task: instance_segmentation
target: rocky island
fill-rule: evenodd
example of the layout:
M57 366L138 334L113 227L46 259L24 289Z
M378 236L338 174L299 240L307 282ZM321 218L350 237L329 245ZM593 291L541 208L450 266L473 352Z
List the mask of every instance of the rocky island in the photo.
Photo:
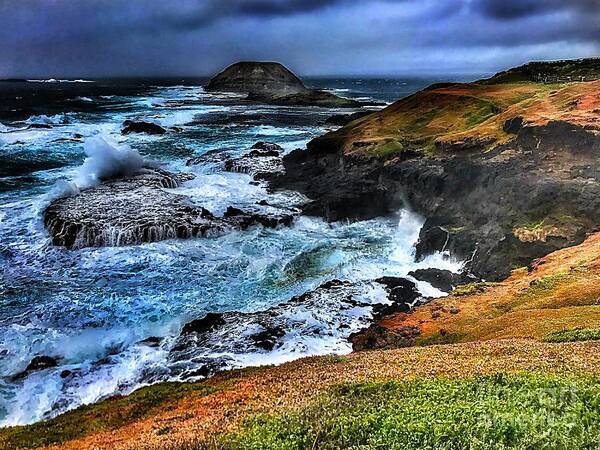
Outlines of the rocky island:
M280 63L272 62L245 61L236 63L228 67L212 78L206 86L206 90L217 92L230 92L246 94L249 100L277 105L304 106L313 106L351 108L371 105L374 103L366 103L337 96L329 92L308 89L296 75Z

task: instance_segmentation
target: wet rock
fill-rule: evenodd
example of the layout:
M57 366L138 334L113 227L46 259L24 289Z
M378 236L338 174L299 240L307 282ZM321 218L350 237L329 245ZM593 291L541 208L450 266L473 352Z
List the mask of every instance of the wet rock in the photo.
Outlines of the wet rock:
M226 149L214 149L208 151L201 155L190 159L186 162L186 166L190 166L202 164L213 164L222 163L227 160L231 158L231 153Z
M250 337L254 342L256 346L264 350L271 351L279 340L281 338L285 335L285 330L280 326L276 326L272 327L267 327L262 331L251 335Z
M53 357L42 355L33 358L28 365L25 370L27 373L44 370L50 368L58 366L58 360Z
M227 367L236 366L235 362L254 353L262 353L275 350L283 346L301 355L314 341L314 335L324 335L333 341L338 340L341 346L352 332L368 326L371 320L369 313L374 301L368 290L375 289L372 283L362 282L354 283L341 280L332 280L324 283L314 289L293 297L285 302L261 311L251 312L233 312L213 313L185 325L169 354L170 365L179 371L174 375L184 378L192 376L199 367L212 367L210 374L218 367L222 370Z
M144 339L138 342L138 344L144 345L155 348L159 347L163 340L162 338L154 336L150 336L150 337Z
M56 358L45 355L39 355L34 357L23 371L11 377L14 380L18 380L22 379L26 377L32 373L48 369L57 367L60 361Z
M226 171L249 174L256 180L267 180L278 176L283 173L284 169L280 153L283 149L276 144L259 142L253 146L250 152L238 158L230 159L226 161L224 166Z
M375 280L374 281L385 286L388 293L388 299L393 303L390 305L382 305L375 308L376 316L382 317L397 312L408 312L415 304L417 300L421 297L415 283L405 278L385 276Z
M203 318L192 321L186 324L183 328L181 332L182 335L193 333L205 333L225 324L225 321L222 314L212 313L207 313Z
M277 144L268 142L259 141L252 146L250 151L248 155L252 157L258 157L279 156L283 150L283 148Z
M140 121L125 120L121 132L124 135L132 133L141 133L157 135L161 135L166 133L168 131L160 125L150 122Z
M50 124L42 123L33 123L29 125L28 128L33 129L51 129L54 127Z
M419 269L408 273L408 275L418 280L427 282L435 288L447 293L451 292L456 286L476 281L476 278L465 274L457 274L450 271L434 268L429 268L425 269Z
M223 217L241 229L245 229L255 225L259 224L267 228L275 228L281 225L290 226L293 222L295 214L279 212L269 214L255 210L243 210L229 206L223 216Z
M191 204L186 196L168 192L163 188L175 188L185 181L194 177L189 174L174 174L158 169L144 169L138 175L111 180L72 196L55 200L46 209L43 214L44 223L51 236L53 244L71 249L87 247L131 245L174 238L190 238L220 233L227 229L227 225L203 208Z

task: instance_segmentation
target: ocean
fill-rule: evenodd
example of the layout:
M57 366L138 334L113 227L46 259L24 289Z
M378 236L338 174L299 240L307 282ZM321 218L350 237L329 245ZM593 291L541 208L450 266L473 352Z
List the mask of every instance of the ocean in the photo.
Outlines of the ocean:
M355 111L310 107L279 107L246 103L238 96L206 93L202 87L206 79L106 80L0 82L0 392L0 426L32 423L115 394L127 394L138 387L162 381L199 379L216 370L264 364L277 364L310 355L350 353L349 335L368 325L374 311L369 305L387 302L385 290L371 280L384 275L404 276L413 269L433 267L457 271L462 264L438 253L416 264L413 251L423 219L408 211L399 211L395 216L365 221L328 223L316 217L299 217L292 226L273 229L259 227L208 238L165 241L143 245L69 250L52 245L40 215L65 182L76 182L106 164L106 150L94 148L95 136L115 147L123 146L173 172L192 172L196 178L173 190L218 215L231 206L244 207L265 199L274 204L291 204L298 200L298 192L272 192L246 174L224 172L222 160L186 167L186 161L214 149L224 149L230 157L244 154L257 141L275 142L288 152L336 127L324 123L330 115ZM391 102L433 83L455 78L403 78L319 77L304 80L310 86L361 100ZM227 327L209 339L199 341L192 351L176 354L172 351L183 324L211 313L231 312ZM252 346L247 336L261 330L260 316L267 313L278 330L278 343L271 348ZM163 135L121 134L122 123L128 119L151 121L171 130ZM318 296L305 303L289 300L335 278L352 282L334 295ZM35 356L50 356L57 366L23 373ZM427 283L417 283L423 296L442 295ZM365 302L351 307L343 300L350 290Z

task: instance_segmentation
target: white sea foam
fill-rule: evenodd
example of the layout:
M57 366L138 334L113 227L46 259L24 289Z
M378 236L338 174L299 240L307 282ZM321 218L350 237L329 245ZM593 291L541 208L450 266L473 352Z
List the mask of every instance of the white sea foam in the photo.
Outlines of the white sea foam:
M102 180L109 179L119 176L124 176L134 174L146 165L144 158L140 155L138 151L125 144L119 144L114 141L108 136L97 135L86 139L84 146L84 150L87 156L79 171L78 175L74 182L80 189L90 187L99 184Z
M51 79L31 79L27 80L28 82L47 83L92 83L95 81L90 80L78 79L74 80L62 79L49 78Z
M69 123L69 117L65 114L55 114L57 115L48 116L46 115L32 116L25 120L25 123L30 124L58 125L61 125Z

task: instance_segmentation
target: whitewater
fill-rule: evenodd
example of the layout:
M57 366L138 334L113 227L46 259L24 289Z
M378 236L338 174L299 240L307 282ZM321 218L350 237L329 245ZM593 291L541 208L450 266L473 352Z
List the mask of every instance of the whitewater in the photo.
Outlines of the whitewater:
M371 281L383 275L405 276L413 269L433 267L457 271L462 264L438 253L416 263L413 251L424 219L405 209L390 217L358 222L328 223L315 217L299 217L292 226L269 229L258 227L209 238L165 241L144 245L68 250L53 246L40 218L45 207L57 196L74 195L109 178L132 174L144 167L159 167L175 172L193 172L195 178L172 190L220 215L230 206L247 207L263 200L275 205L294 205L306 199L294 192L269 192L265 184L255 182L249 175L225 172L219 161L189 166L185 162L218 147L233 156L244 154L257 140L278 143L286 152L305 147L309 140L333 128L325 123L326 118L342 111L322 108L296 108L250 105L206 92L198 85L155 86L148 95L117 96L105 95L87 99L99 107L96 111L33 115L25 120L0 122L0 252L0 427L32 423L77 407L161 381L199 379L204 366L218 365L220 369L265 364L277 364L310 355L350 353L349 334L369 325L373 310L369 305L387 302L385 289ZM185 323L210 313L233 313L222 333L202 343L192 352L174 357L172 350ZM284 332L281 345L268 349L247 346L245 338L260 329L260 316L266 311ZM335 278L353 283L338 295L318 295L303 304L289 300ZM128 119L149 121L170 129L165 135L121 134L122 123ZM386 92L378 97L377 88L365 93L346 80L327 87L351 95L389 101L393 86L385 85ZM23 373L35 356L53 357L57 366ZM416 283L423 296L443 295L427 283ZM350 308L342 301L349 292L361 299L361 304Z

